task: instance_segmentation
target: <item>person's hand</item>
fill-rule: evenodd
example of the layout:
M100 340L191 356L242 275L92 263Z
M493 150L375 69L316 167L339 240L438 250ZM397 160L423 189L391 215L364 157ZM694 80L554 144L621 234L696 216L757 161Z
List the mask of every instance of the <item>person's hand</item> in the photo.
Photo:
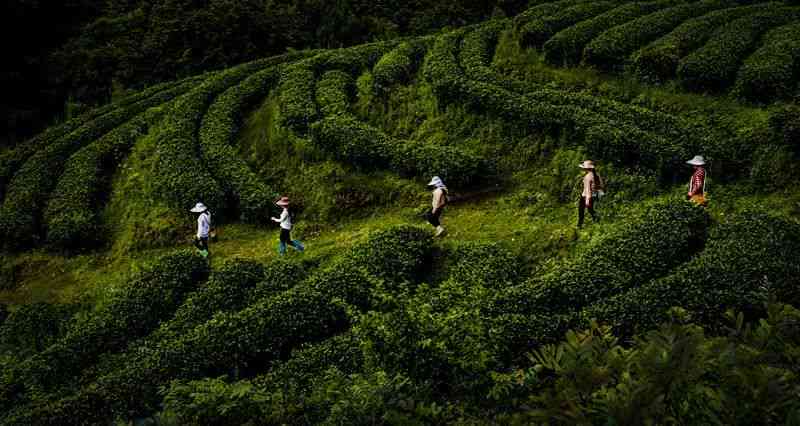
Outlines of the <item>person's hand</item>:
M691 198L692 194L691 192L687 192L687 197Z

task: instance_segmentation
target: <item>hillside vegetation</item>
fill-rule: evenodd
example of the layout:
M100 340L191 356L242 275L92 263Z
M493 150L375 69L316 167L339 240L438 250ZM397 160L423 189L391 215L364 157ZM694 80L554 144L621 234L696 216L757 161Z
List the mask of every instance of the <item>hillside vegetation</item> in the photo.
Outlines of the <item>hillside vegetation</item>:
M624 2L535 1L521 14L424 36L404 37L339 49L300 50L153 86L53 127L0 155L0 380L0 425L126 424L533 424L791 424L799 420L800 288L800 191L797 187L800 127L797 22L800 6L787 2L683 1ZM597 160L608 193L597 205L601 220L576 229L581 160ZM289 195L300 219L292 235L304 241L308 252L277 256L276 198ZM451 188L443 220L449 234L439 239L422 219L431 199L424 185L435 174ZM207 260L190 247L195 219L187 211L200 200L210 207L218 234ZM691 169L684 162L698 153L710 160L708 208L684 200Z

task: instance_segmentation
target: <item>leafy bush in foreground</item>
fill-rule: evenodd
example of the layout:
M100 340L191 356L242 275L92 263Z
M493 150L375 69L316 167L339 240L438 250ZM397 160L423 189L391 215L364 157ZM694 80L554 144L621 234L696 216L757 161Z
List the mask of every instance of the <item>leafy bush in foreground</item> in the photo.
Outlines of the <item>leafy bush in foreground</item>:
M795 23L774 29L765 35L761 47L747 59L739 71L733 91L734 95L750 101L763 102L769 102L776 99L790 97L797 86L798 77L800 77L800 24Z
M735 7L719 10L688 20L663 37L646 46L635 53L631 59L631 68L634 74L645 81L661 82L674 78L680 60L694 50L704 45L718 28L736 19L773 7L780 5L780 3L762 3L748 6Z
M681 60L677 70L677 75L682 85L690 90L704 92L712 92L724 90L734 82L737 72L746 56L754 49L763 33L775 27L794 22L800 17L800 8L771 7L729 23L718 30L706 45Z
M0 323L0 350L9 352L18 359L23 359L28 355L44 350L62 337L68 326L69 320L74 312L74 307L69 305L42 303L23 304L8 315L4 322Z
M584 48L596 37L605 31L645 15L675 4L674 0L665 0L661 1L629 3L618 7L591 19L584 21L558 32L543 45L545 60L550 64L559 66L574 65L581 61Z
M584 51L584 62L602 69L620 69L626 65L628 56L639 48L651 41L667 33L687 19L702 15L713 10L731 6L736 4L729 0L701 0L701 1L676 6L655 12L610 29L603 33L587 45Z

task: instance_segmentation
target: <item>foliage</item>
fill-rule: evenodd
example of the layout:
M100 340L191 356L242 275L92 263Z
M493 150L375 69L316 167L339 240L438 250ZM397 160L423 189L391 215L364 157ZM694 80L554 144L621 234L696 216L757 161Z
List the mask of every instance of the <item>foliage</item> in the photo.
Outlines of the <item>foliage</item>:
M43 350L51 345L61 338L68 327L69 321L75 310L75 306L43 303L33 303L20 306L9 314L0 325L0 347L4 351L19 359L23 359L32 354Z
M343 71L333 70L324 73L317 84L316 93L316 101L319 106L322 116L348 113L350 103L354 96L354 81L352 77Z
M628 55L649 42L656 39L670 31L687 19L699 16L714 10L730 6L735 4L727 0L702 0L702 1L679 5L655 12L610 29L600 35L586 46L584 52L584 62L602 69L619 69L626 64Z
M799 17L800 9L774 6L759 11L731 22L718 29L705 45L681 60L677 70L677 75L682 85L690 90L706 92L711 91L721 91L734 83L736 73L745 57L756 47L761 35L772 28L793 22Z
M626 23L641 16L649 14L674 4L673 0L662 0L664 1L638 2L625 4L592 18L578 23L560 31L544 43L543 48L545 60L549 63L555 65L574 65L581 61L585 46L602 33L610 29Z
M556 14L543 16L535 20L528 22L520 29L521 35L521 41L524 46L540 47L546 42L555 34L563 29L592 18L618 6L618 2L608 1L584 3L560 10Z
M800 68L800 25L795 23L771 30L763 38L762 45L759 49L746 59L739 71L732 93L736 96L752 101L768 102L772 100L789 97L796 87Z
M279 90L279 99L281 110L281 120L284 125L302 133L317 117L317 108L314 98L314 87L316 79L309 59L285 66L281 72Z
M430 39L424 38L418 40L403 42L382 57L375 65L372 71L375 88L380 91L384 91L389 89L396 84L401 84L410 81L420 64L429 44Z
M734 20L771 7L775 7L781 3L760 3L747 6L733 7L715 11L688 20L669 33L636 52L631 58L631 68L634 74L641 79L647 81L662 82L674 78L680 60L694 50L703 46L718 28Z
M631 347L623 346L608 328L593 323L586 331L570 331L563 342L542 347L529 355L531 367L495 376L496 384L492 394L498 399L513 395L517 402L511 412L496 418L501 423L523 424L543 422L588 424L612 422L616 424L640 424L676 422L691 424L739 424L791 422L799 408L794 394L798 388L796 373L787 367L796 363L797 335L795 328L800 312L789 306L773 304L768 308L768 318L756 324L744 323L742 314L726 313L730 333L719 337L709 337L702 326L686 322L688 314L678 307L671 311L671 320L646 333L642 333Z

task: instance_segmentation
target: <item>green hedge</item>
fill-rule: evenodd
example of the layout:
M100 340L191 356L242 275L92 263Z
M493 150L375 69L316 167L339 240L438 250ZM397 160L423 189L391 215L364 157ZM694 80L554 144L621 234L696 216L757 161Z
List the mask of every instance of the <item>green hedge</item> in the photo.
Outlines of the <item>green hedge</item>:
M94 142L81 149L69 158L64 167L64 171L50 197L44 212L44 220L47 242L56 246L66 248L91 247L103 242L108 233L103 228L99 212L99 202L110 185L109 179L117 165L121 163L136 141L148 131L149 127L162 118L165 111L158 109L141 114Z
M777 6L781 3L764 3L749 6L735 7L714 11L702 16L691 19L683 23L670 33L637 51L631 58L631 69L635 75L645 81L662 82L674 78L680 60L694 50L704 45L719 27L734 20L757 12L766 8Z
M279 74L276 67L271 67L256 73L222 93L213 103L202 119L199 134L200 147L203 159L211 174L235 203L240 217L244 221L254 223L263 223L269 221L270 213L274 209L273 201L278 193L267 187L240 156L235 147L235 140L241 128L243 119L253 105L264 97L277 82Z
M378 129L360 121L351 115L346 114L327 117L314 124L311 129L312 141L318 146L336 159L364 169L389 169L410 177L426 177L437 175L454 187L466 187L482 180L493 173L492 168L478 156L466 150L451 146L429 145L411 141L401 142L390 137Z
M404 42L381 57L379 61L374 65L372 72L375 88L379 91L386 91L394 85L409 82L412 78L420 64L430 42L430 38L422 38L420 39Z
M797 82L800 77L800 24L795 23L774 29L765 35L762 46L747 59L739 71L733 91L733 95L752 102L770 102L778 99L791 97L797 86Z
M699 16L714 10L735 5L731 0L702 0L702 1L685 4L658 11L610 29L600 35L585 47L583 55L584 62L604 70L621 69L627 64L629 55L648 43L666 34L688 19Z
M445 265L443 269L448 273L448 279L465 286L475 286L479 285L487 288L500 289L516 284L523 276L522 265L519 259L501 243L465 242L450 248L445 254Z
M523 26L530 21L554 14L558 13L564 9L574 6L581 3L586 2L586 0L558 0L560 1L533 2L531 7L518 15L514 19L514 25L519 28Z
M589 2L583 3L561 10L556 13L540 17L525 24L520 30L521 42L523 46L540 47L546 42L555 34L561 30L604 13L620 5L619 1L600 1L596 2Z
M313 57L310 62L318 75L326 71L337 70L343 71L351 75L357 75L368 69L372 69L381 57L393 49L400 42L396 41L386 41L360 45L348 48L326 50L322 53Z
M305 132L308 126L315 121L318 115L317 108L314 97L314 90L316 78L312 62L308 59L283 67L280 78L280 84L278 89L281 118L283 124L299 132Z
M684 262L703 246L708 218L705 210L683 200L670 200L655 203L647 208L623 227L594 241L576 258L503 293L495 300L493 309L496 314L516 313L525 314L564 313L575 310L599 300L625 291L649 279L667 274L670 270Z
M462 67L463 67L465 76L472 79L494 84L502 85L506 84L508 80L491 67L496 46L501 33L508 25L506 21L502 20L495 20L483 24L466 33L462 43L458 58Z
M731 22L719 29L706 45L681 60L677 70L677 75L682 85L689 90L705 92L715 92L725 90L734 82L738 69L749 53L753 51L763 34L772 28L790 23L800 18L800 8L772 7Z
M746 213L713 228L705 249L688 263L674 271L670 275L587 307L581 315L586 320L594 318L611 325L623 336L630 336L637 330L647 330L667 318L666 313L671 306L680 306L692 312L693 320L719 330L722 314L728 309L747 312L760 311L770 295L785 303L796 304L800 301L800 265L796 260L800 244L800 225L758 213Z
M190 82L161 91L150 97L102 116L84 125L33 154L17 173L9 184L5 200L0 210L0 234L4 235L3 244L8 249L19 249L38 241L40 224L47 200L70 156L83 146L96 140L149 108L165 103L194 86L195 82Z
M323 116L327 116L347 113L355 91L355 82L352 76L342 71L334 70L325 72L317 83L316 92L316 101Z
M196 83L204 79L206 75L201 75L174 82L163 83L127 96L120 100L92 110L78 117L72 119L60 125L48 127L45 131L29 140L18 145L13 149L0 154L0 202L4 197L9 183L14 175L30 156L52 144L81 127L113 111L130 106L136 103L149 98L163 91L191 82Z
M69 325L69 321L76 309L73 305L43 303L39 302L21 305L9 314L5 321L0 323L0 351L6 352L20 360L33 353L40 352L54 343L61 338Z
M11 375L3 378L1 405L6 408L17 399L46 392L68 383L96 361L101 354L121 350L131 341L154 330L162 320L169 318L176 310L187 293L207 276L207 262L193 251L187 250L164 256L148 266L123 287L106 303L86 319L72 323L63 338L23 363L15 367Z
M544 59L550 64L560 66L575 65L581 61L584 48L596 37L605 31L626 23L637 18L657 11L675 4L674 0L663 0L665 1L640 2L625 4L591 19L584 21L558 32L543 45Z

